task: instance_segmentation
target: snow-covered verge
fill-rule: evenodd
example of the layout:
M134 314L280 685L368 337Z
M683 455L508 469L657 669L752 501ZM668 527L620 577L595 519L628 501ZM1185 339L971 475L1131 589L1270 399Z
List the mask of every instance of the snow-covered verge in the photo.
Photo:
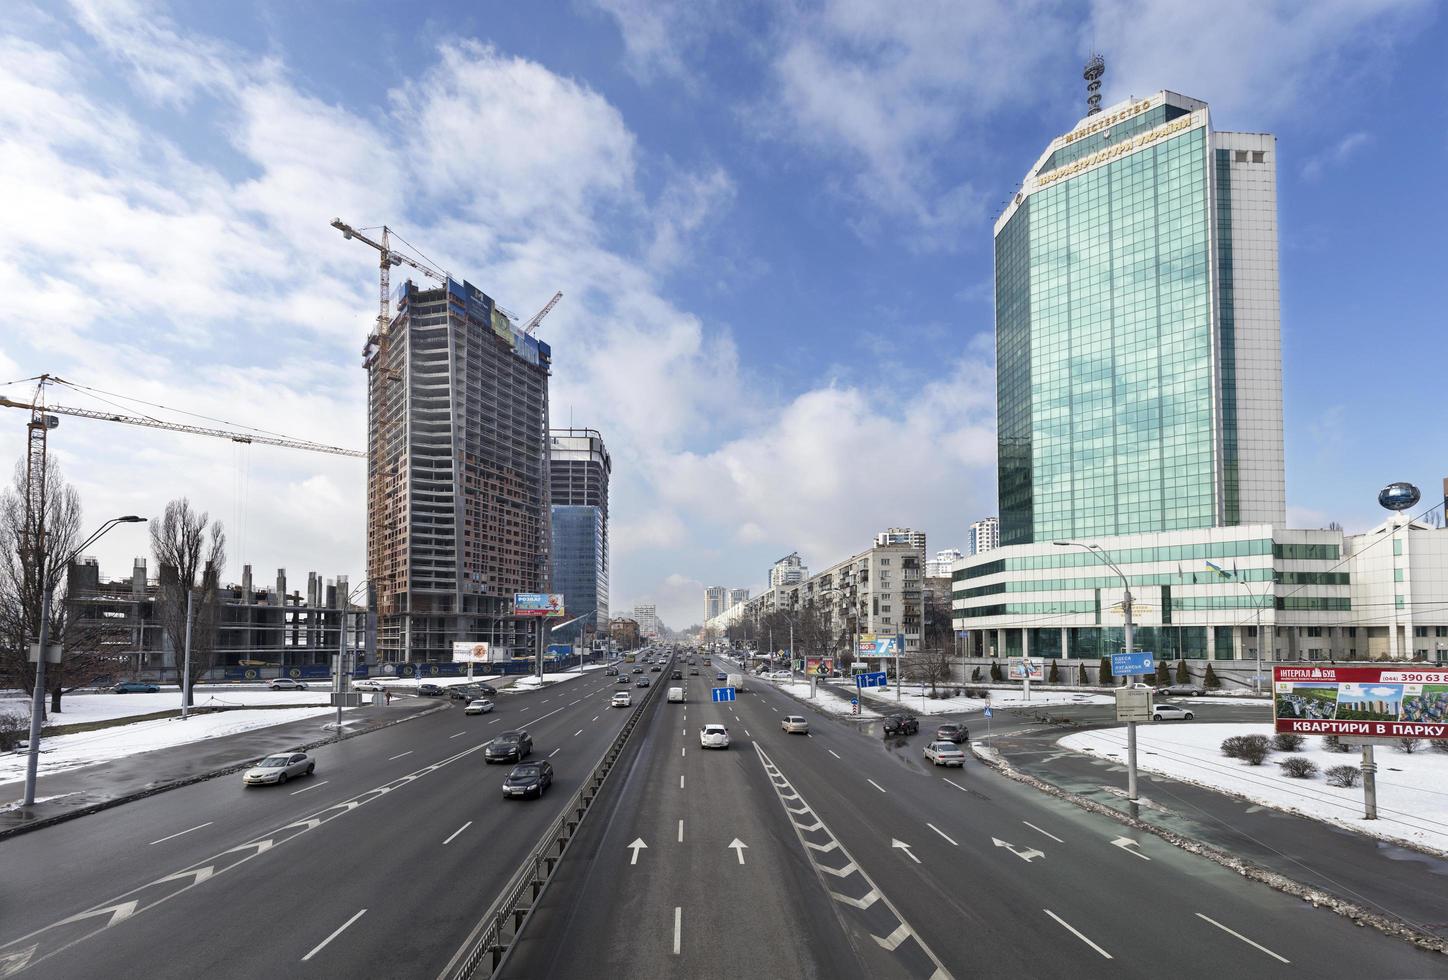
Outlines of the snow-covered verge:
M1138 768L1253 800L1260 804L1297 813L1382 838L1441 853L1448 852L1448 754L1431 751L1425 743L1411 755L1393 746L1376 748L1378 821L1363 820L1363 787L1343 788L1329 786L1321 773L1334 766L1359 766L1360 752L1336 753L1323 750L1320 738L1309 737L1301 752L1272 752L1263 766L1252 766L1221 755L1221 742L1232 735L1272 734L1271 724L1197 724L1164 722L1138 726ZM1125 760L1126 728L1114 728L1071 734L1057 741L1063 748ZM1320 771L1310 779L1288 778L1276 763L1291 757L1302 757L1315 763Z
M62 710L59 714L47 712L46 723L49 727L98 722L180 709L181 694L178 688L154 693L134 693L128 694L75 692L62 698ZM271 691L263 687L198 686L193 693L193 707L271 706L282 705L290 707L328 705L331 683L324 682L306 691ZM28 720L30 704L26 699L0 700L0 712L9 712Z
M100 764L125 756L239 733L314 717L332 715L335 709L328 707L299 707L273 710L240 710L193 716L184 722L178 718L159 719L112 727L97 731L51 737L42 740L38 775L45 776ZM24 780L26 752L18 751L0 755L0 784Z
M906 685L897 702L894 688L867 688L862 690L865 699L887 710L904 710L918 715L955 714L983 711L987 704L993 709L1066 704L1114 704L1114 695L1054 690L1033 685L1027 701L1018 687L1012 690L988 689L988 698L952 697L937 699L923 696L915 685Z
M405 693L415 693L421 683L432 683L444 688L472 683L493 683L505 676L478 673L472 679L465 676L453 677L393 678L378 676L368 678L369 681L375 681L385 689L391 689L394 694Z
M527 675L514 682L510 687L500 689L500 693L509 692L520 692L536 690L542 687L570 680L576 679L586 673L602 669L608 665L602 664L584 665L581 672L577 669L547 674L540 678L535 675Z
M881 714L862 703L858 714L854 713L848 699L842 699L833 693L829 693L821 689L813 699L810 698L810 684L806 681L774 681L759 677L750 677L746 684L770 684L791 695L824 712L844 717L865 718L880 718Z

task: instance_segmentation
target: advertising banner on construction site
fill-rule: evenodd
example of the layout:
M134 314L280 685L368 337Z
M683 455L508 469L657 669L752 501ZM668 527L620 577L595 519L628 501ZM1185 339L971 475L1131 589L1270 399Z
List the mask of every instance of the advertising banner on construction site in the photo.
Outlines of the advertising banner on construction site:
M1276 666L1273 678L1273 708L1276 732L1364 737L1448 739L1448 666L1410 664L1390 666Z
M517 593L514 600L514 616L561 618L565 615L564 598L563 594Z
M490 645L486 642L469 642L455 641L452 645L452 663L487 663L490 659Z

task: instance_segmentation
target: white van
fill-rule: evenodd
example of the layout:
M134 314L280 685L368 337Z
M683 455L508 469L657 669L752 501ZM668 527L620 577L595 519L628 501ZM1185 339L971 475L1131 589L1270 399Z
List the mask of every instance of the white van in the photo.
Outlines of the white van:
M685 701L684 691L684 687L670 687L667 693L667 700L672 703L675 702L681 703Z

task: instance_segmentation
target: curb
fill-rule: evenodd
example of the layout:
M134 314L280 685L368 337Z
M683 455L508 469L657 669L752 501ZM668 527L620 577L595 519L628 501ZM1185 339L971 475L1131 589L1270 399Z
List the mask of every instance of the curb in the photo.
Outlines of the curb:
M1309 902L1314 908L1325 907L1361 926L1370 926L1388 936L1406 941L1422 949L1448 955L1448 940L1369 910L1339 897L1293 880L1279 873L1233 855L1211 845L1187 838L1066 790L1015 768L995 748L972 743L972 750L978 759L1011 779L1142 832L1151 834L1183 850L1206 858L1244 877L1264 884L1278 891Z
M26 833L99 812L165 792L240 771L253 765L256 759L187 777L140 791L40 819L21 826L0 830L0 841ZM290 751L304 751L378 731L447 709L448 705L444 704L364 730L351 732L302 744Z

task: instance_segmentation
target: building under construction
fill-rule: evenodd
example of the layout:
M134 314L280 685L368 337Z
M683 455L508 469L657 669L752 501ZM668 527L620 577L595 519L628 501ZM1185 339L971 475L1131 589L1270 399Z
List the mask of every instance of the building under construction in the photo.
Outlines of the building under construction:
M547 591L549 581L548 384L551 348L519 328L477 287L446 277L444 284L424 289L409 280L394 291L392 319L370 339L363 356L369 379L368 572L377 608L377 659L381 662L448 660L453 641L488 641L526 656L533 649L531 624L511 617L514 593Z

